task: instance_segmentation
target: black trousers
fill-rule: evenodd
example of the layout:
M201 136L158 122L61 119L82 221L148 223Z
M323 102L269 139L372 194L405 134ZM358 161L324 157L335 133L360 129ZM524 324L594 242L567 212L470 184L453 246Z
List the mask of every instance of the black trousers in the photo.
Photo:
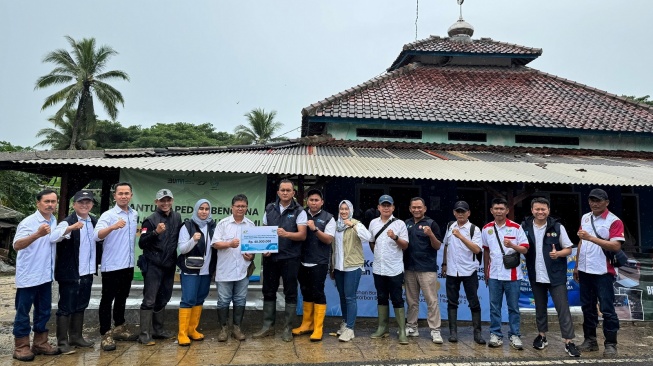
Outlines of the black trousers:
M388 306L390 300L391 300L394 308L404 308L404 300L402 296L402 288L404 276L403 272L395 276L388 276L373 274L374 282L377 293L377 304L383 306Z
M446 291L448 302L448 309L453 310L458 310L459 301L460 285L462 283L470 310L472 312L480 312L481 308L477 293L479 284L477 273L475 270L470 276L446 276Z
M293 258L274 260L270 257L263 257L263 285L262 290L265 301L276 301L276 294L280 284L280 278L283 278L284 290L284 295L286 304L297 304L297 280L300 263L300 258Z
M299 283L304 302L311 302L317 304L326 304L326 298L324 289L328 266L327 264L320 264L309 267L301 265L299 269L298 278Z
M573 340L575 336L574 329L570 312L568 300L568 295L566 283L560 285L554 286L544 283L538 283L531 280L531 286L535 304L536 312L536 323L539 332L548 332L548 316L547 312L548 298L547 292L550 293L558 316L561 334L564 339L569 339Z
M79 280L64 280L58 281L59 291L58 309L56 313L57 316L68 316L78 312L83 312L89 306L93 280L93 275L91 274L80 276Z
M173 287L175 271L175 267L162 267L155 265L150 262L147 267L147 271L143 273L144 278L143 299L140 309L143 310L152 310L158 312L165 308L171 297Z
M114 325L118 326L125 323L125 317L124 319L126 300L129 294L134 272L134 267L106 272L102 272L102 292L99 309L100 330L100 334L103 335L111 329L111 319L113 314Z

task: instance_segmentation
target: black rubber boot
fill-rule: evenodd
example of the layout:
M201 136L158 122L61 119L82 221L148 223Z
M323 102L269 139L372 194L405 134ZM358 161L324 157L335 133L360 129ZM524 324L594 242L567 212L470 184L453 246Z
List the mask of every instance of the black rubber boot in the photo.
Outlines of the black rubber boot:
M291 342L293 339L292 331L293 327L293 320L296 316L296 310L297 304L286 304L284 312L284 327L282 336L282 340L286 342Z
M617 332L609 332L605 331L604 334L605 338L604 345L605 349L604 350L603 357L616 357L618 353L617 350Z
M65 354L71 354L76 352L69 344L69 338L68 338L70 323L70 316L56 316L56 329L57 345L60 353Z
M448 309L448 318L450 334L448 339L450 343L454 343L458 342L457 331L457 309Z
M152 315L152 337L155 339L169 339L175 337L176 335L169 331L165 330L165 308L164 308L157 312L155 310Z
M72 314L71 317L69 332L69 343L71 346L84 347L93 347L94 343L83 338L84 311Z
M245 340L246 337L240 328L244 314L245 310L245 306L234 306L233 311L233 325L232 336L236 339L240 341Z
M153 310L148 310L140 309L140 333L138 339L139 343L150 346L156 344L152 337L152 324Z
M263 325L261 329L257 332L252 335L253 338L261 338L269 336L274 336L274 328L276 317L276 301L264 301L263 312Z
M481 345L485 345L486 343L482 336L481 321L481 312L479 311L477 312L472 312L472 320L473 330L474 340L477 344Z
M228 340L228 315L229 309L228 307L226 308L219 308L217 309L219 328L220 326L220 331L217 338L219 342L224 342Z

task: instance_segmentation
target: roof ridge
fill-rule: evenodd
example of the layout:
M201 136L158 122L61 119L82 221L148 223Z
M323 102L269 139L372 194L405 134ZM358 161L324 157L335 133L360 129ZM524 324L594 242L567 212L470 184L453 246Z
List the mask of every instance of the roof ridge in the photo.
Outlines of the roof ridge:
M526 66L522 67L527 68L545 76L550 77L565 83L577 86L590 91L599 93L617 100L624 101L639 107L653 111L653 106L650 106L645 103L626 98L622 96L617 95L604 90L599 89L573 80L568 79Z
M391 71L386 71L360 84L356 85L338 93L332 95L322 100L312 104L309 106L302 109L302 115L305 116L314 113L317 109L326 105L334 101L367 89L395 76L401 75L407 72L412 71L422 66L422 64L418 62L414 62Z

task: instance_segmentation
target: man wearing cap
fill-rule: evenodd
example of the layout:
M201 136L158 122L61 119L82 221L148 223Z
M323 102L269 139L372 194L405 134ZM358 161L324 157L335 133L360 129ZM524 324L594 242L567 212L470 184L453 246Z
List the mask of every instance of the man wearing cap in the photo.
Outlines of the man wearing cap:
M469 221L470 209L467 201L459 201L454 204L453 213L456 220L449 223L443 240L444 248L442 267L442 273L446 278L446 291L448 302L448 320L450 333L448 341L454 343L458 341L457 332L457 315L459 303L460 286L463 285L465 293L472 317L473 333L475 343L482 345L486 344L481 331L481 307L477 293L479 284L477 272L480 264L478 257L482 253L481 230Z
M36 355L54 355L59 354L59 350L48 343L48 331L46 327L51 314L52 288L52 283L54 275L55 246L62 238L72 230L80 228L81 224L67 228L63 233L57 226L57 221L54 215L58 200L57 192L47 189L36 194L36 202L37 210L18 224L13 242L13 247L17 253L15 282L16 286L15 307L16 312L13 327L13 332L15 343L13 358L22 361L32 361ZM33 326L30 330L30 320L29 313L33 307ZM34 333L33 342L30 350L30 333L32 329Z
M437 223L425 215L426 211L425 201L420 197L413 197L410 202L409 209L413 217L405 221L409 238L409 244L403 253L405 283L408 308L406 332L406 336L419 337L417 323L420 304L420 288L423 294L427 307L427 320L430 330L432 341L437 344L442 344L443 342L440 332L441 320L437 290L438 281L437 274L437 253L441 245L441 238L440 229Z
M582 352L598 351L599 347L596 336L596 329L598 325L597 300L599 304L603 319L604 347L604 357L613 357L617 355L617 333L619 329L619 321L614 306L614 293L613 284L616 273L614 268L606 256L605 251L619 251L624 241L624 224L618 217L608 210L609 201L607 193L601 189L592 189L589 195L590 212L582 216L578 235L581 240L577 250L577 261L573 274L575 280L580 284L580 298L583 315L583 324L584 342L578 347Z
M103 245L101 264L102 280L102 293L98 312L100 327L100 332L102 336L101 347L104 351L112 351L116 349L115 340L134 341L137 337L125 324L125 312L126 300L129 294L134 273L134 248L138 217L138 213L129 206L132 196L132 185L127 182L119 182L114 187L114 198L116 205L101 215L94 230L94 241L104 240ZM112 314L115 327L112 331L111 327Z
M65 237L63 241L57 245L57 251L55 269L55 278L58 282L59 294L58 309L56 313L57 335L57 341L60 352L67 354L75 352L72 347L91 347L95 344L84 339L82 333L85 309L89 306L93 276L97 274L96 245L94 238L94 229L97 224L97 219L89 214L94 205L94 196L92 191L82 190L75 193L73 200L73 212L58 225L60 230L73 229Z
M388 324L389 320L389 299L391 299L399 329L399 344L408 344L406 332L404 301L402 295L402 286L404 278L403 252L409 245L409 239L406 224L392 215L395 208L393 198L388 195L382 195L379 199L379 206L380 216L370 222L369 229L371 234L370 247L374 254L373 271L374 282L377 293L378 323L378 328L370 337L375 339L389 336Z
M297 296L297 279L300 263L302 243L306 239L307 227L307 216L303 208L294 198L295 192L293 183L289 179L284 179L279 182L276 201L267 205L263 219L263 225L278 226L277 231L279 244L277 253L264 253L262 262L263 270L263 286L262 290L264 298L263 311L263 324L261 329L253 334L253 338L260 338L274 335L274 327L276 319L276 296L280 283L279 279L282 278L284 285L283 289L285 299L283 341L291 342L293 338L292 331L292 319L296 316Z
M568 236L565 227L555 219L549 216L550 204L545 197L536 197L531 202L531 211L533 216L526 218L522 224L529 242L529 249L526 255L526 264L536 309L536 322L539 334L533 342L533 348L541 350L548 346L546 335L548 328L548 318L547 314L548 298L550 294L557 312L560 328L565 344L565 350L571 357L580 357L580 352L573 342L574 336L574 328L568 302L567 285L567 256L571 255L573 245Z
M321 209L324 203L322 191L315 189L310 189L307 194L307 206L305 210L307 217L307 233L306 238L302 245L301 256L301 265L299 269L298 278L303 299L303 320L301 326L292 330L293 335L312 333L310 337L310 341L322 341L323 325L326 312L326 298L324 290L327 272L331 255L331 245L335 236L336 224L332 214Z
M165 307L171 298L177 259L177 249L179 233L182 225L181 214L172 210L174 200L172 192L168 189L161 189L156 194L155 199L156 211L143 221L139 242L139 246L143 251L142 258L139 258L139 264L144 278L143 299L140 309L140 329L139 342L145 345L155 345L154 339L164 339L173 337L173 334L164 329Z

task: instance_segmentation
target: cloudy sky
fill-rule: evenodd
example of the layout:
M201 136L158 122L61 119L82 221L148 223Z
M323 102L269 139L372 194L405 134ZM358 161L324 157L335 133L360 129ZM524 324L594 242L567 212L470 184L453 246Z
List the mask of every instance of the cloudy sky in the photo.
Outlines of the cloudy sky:
M459 9L455 0L338 0L321 1L299 0L256 1L240 0L198 0L188 1L142 0L87 1L51 0L16 1L0 0L0 139L16 145L31 146L37 143L36 131L50 126L46 119L55 113L56 108L40 111L44 98L60 88L33 90L36 79L50 71L54 66L42 63L43 56L50 51L68 46L65 34L77 39L92 37L120 52L110 61L109 68L127 71L132 81L112 84L123 93L125 104L119 111L118 120L124 125L148 126L161 122L211 123L220 131L232 132L235 126L245 122L243 114L256 107L277 111L287 137L298 137L302 108L381 74L395 59L404 44L432 35L446 36L446 30L458 19ZM605 0L467 0L463 6L463 17L476 28L473 38L490 37L495 40L543 49L543 54L531 67L619 95L653 95L653 49L651 45L653 5L650 0L613 1ZM102 119L108 118L96 103L96 111Z

